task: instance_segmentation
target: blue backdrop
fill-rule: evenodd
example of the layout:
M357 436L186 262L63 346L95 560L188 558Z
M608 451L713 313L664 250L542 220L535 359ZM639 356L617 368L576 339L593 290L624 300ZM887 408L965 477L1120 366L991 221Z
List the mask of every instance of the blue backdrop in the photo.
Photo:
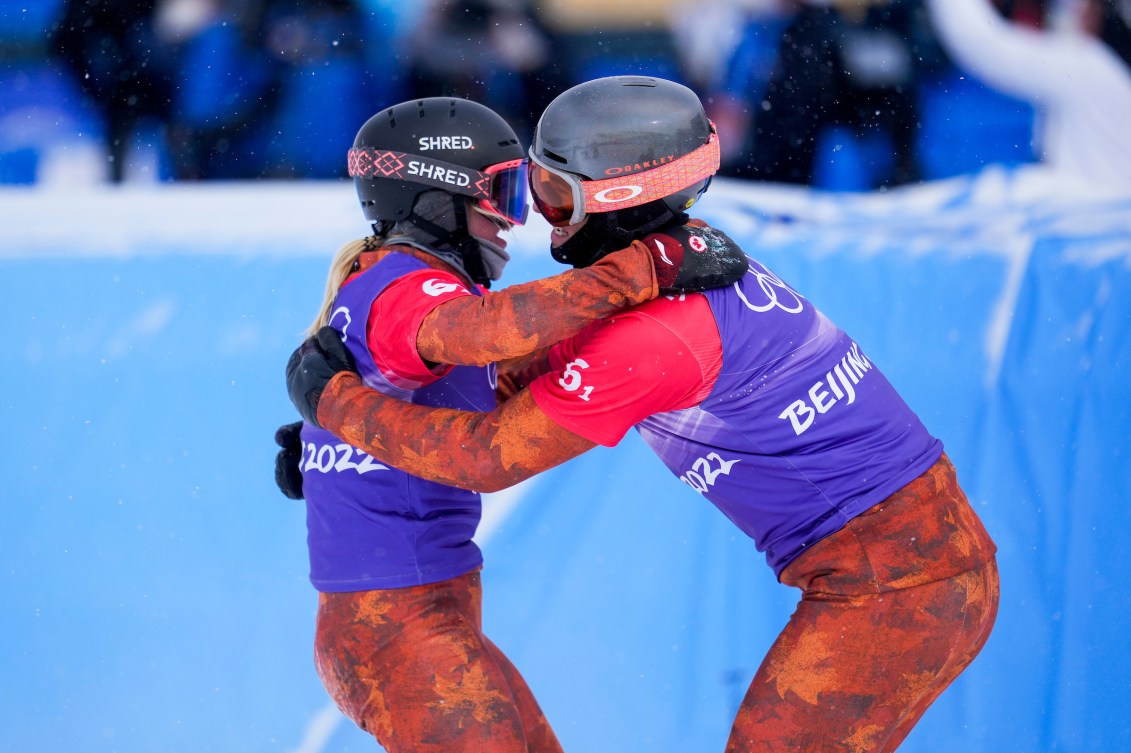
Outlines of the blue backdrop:
M339 244L365 231L349 183L0 191L0 314L9 331L0 355L0 404L8 427L3 444L0 652L0 749L14 751L373 751L375 744L329 707L310 660L315 596L306 579L303 508L279 496L272 481L274 427L291 419L281 368L318 303L328 258ZM1131 197L1086 197L1027 169L873 195L841 196L717 182L699 214L726 230L852 334L946 445L970 497L999 546L1004 593L998 625L984 653L924 718L903 751L1131 751L1131 604L1118 589L1131 547L1128 369L1131 365ZM487 631L524 672L568 751L722 753L733 715L760 658L792 610L797 593L777 584L748 539L667 472L634 435L490 499L483 529ZM514 241L511 283L557 271L544 249L546 227L534 221Z

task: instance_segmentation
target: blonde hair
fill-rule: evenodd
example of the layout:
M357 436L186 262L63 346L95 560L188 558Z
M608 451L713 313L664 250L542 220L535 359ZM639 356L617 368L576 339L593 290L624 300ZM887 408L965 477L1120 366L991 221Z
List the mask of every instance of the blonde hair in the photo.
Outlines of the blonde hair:
M384 242L384 237L369 236L365 238L349 241L340 248L332 260L327 277L322 304L317 315L305 334L307 336L314 336L320 328L329 324L333 303L342 285L353 269L362 252L378 249Z
M479 206L478 203L469 200L467 205L470 210L476 213L484 216L491 220L505 231L513 231L516 224L496 213L488 211Z

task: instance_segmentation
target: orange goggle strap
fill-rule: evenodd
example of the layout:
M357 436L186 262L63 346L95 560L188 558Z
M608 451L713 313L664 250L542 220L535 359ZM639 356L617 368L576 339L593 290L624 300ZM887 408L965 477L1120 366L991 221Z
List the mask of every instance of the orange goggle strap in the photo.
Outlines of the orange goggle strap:
M676 193L716 173L720 166L720 151L717 133L712 123L710 136L707 143L691 152L666 164L638 173L617 176L612 178L590 181L581 181L586 213L598 213L639 206Z
M348 155L348 173L351 177L395 179L432 186L449 192L468 196L478 199L491 200L491 174L451 164L419 155L366 147L350 148ZM409 160L414 163L413 172L409 172Z

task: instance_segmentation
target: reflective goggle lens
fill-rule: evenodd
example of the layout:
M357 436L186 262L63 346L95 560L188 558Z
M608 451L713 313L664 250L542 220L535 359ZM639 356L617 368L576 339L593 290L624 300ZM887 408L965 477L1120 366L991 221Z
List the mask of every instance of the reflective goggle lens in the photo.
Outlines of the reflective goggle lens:
M570 184L560 176L535 163L530 165L530 182L533 199L539 211L550 224L559 226L568 224L574 213L574 197Z
M485 207L498 214L513 224L521 225L526 221L528 212L528 183L529 161L521 159L496 165L486 169L485 173L491 176L491 183L489 207Z

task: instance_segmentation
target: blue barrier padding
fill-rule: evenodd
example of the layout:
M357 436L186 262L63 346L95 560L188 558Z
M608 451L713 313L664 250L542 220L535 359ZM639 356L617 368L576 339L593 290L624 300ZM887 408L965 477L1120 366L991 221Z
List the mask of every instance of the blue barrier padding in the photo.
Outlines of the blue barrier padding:
M366 231L349 182L312 185L159 186L147 189L0 190L0 313L9 334L0 355L0 407L5 417L0 562L6 746L12 750L372 751L373 742L332 710L310 662L315 595L306 579L304 510L274 490L272 431L294 416L283 390L283 364L318 304L328 259L341 243ZM998 545L1003 584L1000 620L983 654L934 706L901 748L902 753L1131 751L1131 659L1126 651L1131 605L1119 589L1131 545L1128 370L1131 366L1131 196L1085 196L1067 182L1024 169L873 195L839 195L718 181L696 212L724 229L850 332L945 444L969 496ZM722 753L736 708L761 658L794 606L797 592L777 584L751 543L630 436L618 448L596 450L511 492L514 509L484 528L486 630L524 673L567 750ZM513 241L509 283L560 271L545 251L546 227L536 215Z

